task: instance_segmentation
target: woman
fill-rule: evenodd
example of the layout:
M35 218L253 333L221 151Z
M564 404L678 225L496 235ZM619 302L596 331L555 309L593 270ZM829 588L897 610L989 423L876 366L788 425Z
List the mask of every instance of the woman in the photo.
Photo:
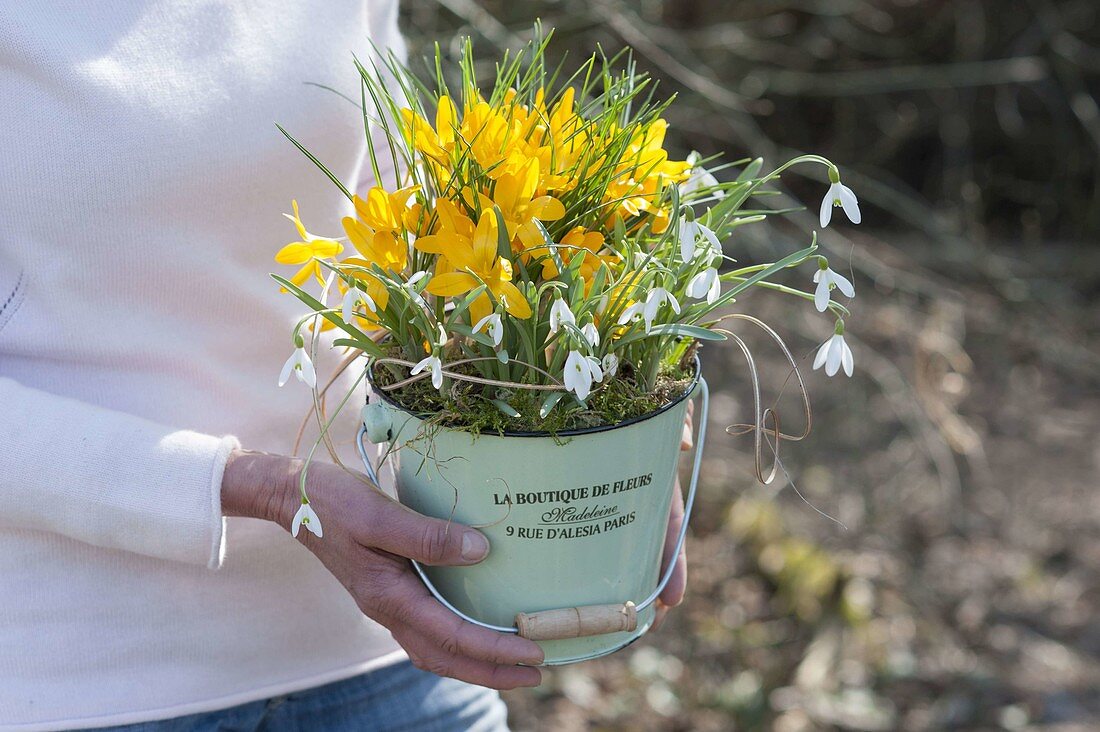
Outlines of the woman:
M0 457L0 647L0 731L79 729L132 725L143 730L261 729L503 729L505 708L494 690L539 684L539 646L460 622L424 591L403 557L441 564L475 564L490 551L483 535L413 513L327 464L310 470L311 503L324 520L324 538L286 533L296 507L298 462L289 457L295 426L310 404L306 390L277 390L274 375L291 346L283 334L299 309L266 278L273 251L294 234L280 214L296 196L306 222L338 222L346 202L274 128L279 121L347 180L355 180L363 146L360 119L338 95L302 82L316 82L359 97L351 53L367 54L369 43L403 54L394 0L330 0L324 3L210 0L52 0L6 5L0 12L0 124L5 140L0 156ZM684 592L682 570L662 598L674 605Z

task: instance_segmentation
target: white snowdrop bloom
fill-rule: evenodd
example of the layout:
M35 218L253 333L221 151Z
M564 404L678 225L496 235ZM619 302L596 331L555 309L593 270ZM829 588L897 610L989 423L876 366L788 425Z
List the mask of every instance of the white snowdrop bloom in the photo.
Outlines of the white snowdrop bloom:
M314 366L303 346L298 346L284 364L279 379L278 386L283 387L292 374L311 388L316 387L316 374Z
M623 310L617 321L618 325L626 325L642 317L645 306L645 302L636 302Z
M648 294L643 309L643 318L646 324L646 332L649 333L652 329L653 322L656 317L662 303L667 301L674 313L680 314L681 310L679 303L676 299L669 291L662 287L652 288Z
M423 359L414 366L410 372L410 375L414 376L430 368L433 387L441 390L443 377L442 372L442 362L437 356L432 355Z
M600 360L592 356L587 356L586 359L589 364L590 373L594 382L602 382L604 377L602 366Z
M842 207L845 213L853 224L858 224L862 221L857 197L851 189L841 183L838 178L832 182L822 202L820 210L820 223L823 228L827 227L831 220L833 207ZM831 172L830 177L834 177Z
M701 190L718 186L719 182L711 172L704 167L698 164L702 157L697 151L692 151L685 160L691 166L688 179L679 185L681 196L688 196ZM710 193L720 200L725 194L720 190L715 190Z
M354 315L354 310L357 303L362 302L367 310L374 313L377 313L377 306L373 299L366 293L355 287L350 287L344 297L342 305L342 316L345 323L350 323Z
M716 302L721 292L721 283L717 268L710 267L695 275L689 282L686 288L686 296L696 299L705 299L709 305Z
M415 291L415 285L421 280L430 274L426 271L418 271L410 276L408 280L401 286L407 290L411 298L419 306L424 309L428 309L427 303L419 292Z
M821 265L814 275L813 281L817 284L814 299L815 306L818 311L823 312L827 309L830 299L831 288L836 287L848 298L853 298L855 294L853 285L847 278L832 270L822 257Z
M293 519L291 528L292 536L296 538L298 536L300 528L304 525L306 529L320 538L323 537L323 531L321 523L318 516L314 510L307 502L303 502Z
M600 337L598 329L592 321L580 329L585 338L591 346L595 347L599 345L600 341Z
M590 393L593 381L597 380L593 371L593 359L585 356L578 351L570 351L565 364L563 378L567 390L574 392L578 399L585 400Z
M565 300L559 297L555 301L550 308L549 318L550 334L556 334L563 324L575 325L575 317Z
M607 353L602 360L602 366L605 379L610 379L616 375L619 365L619 358L614 353Z
M483 328L487 328L487 332L493 341L494 346L500 346L504 333L502 318L498 313L492 313L479 320L473 329L473 332L480 332Z
M826 374L831 377L835 375L842 365L847 376L851 377L854 369L854 363L852 351L845 341L842 333L837 332L818 349L813 366L814 371L824 365Z
M682 261L686 263L692 261L697 252L697 242L700 237L708 244L707 251L718 253L722 251L721 244L716 235L710 228L702 224L697 220L689 221L681 218L678 229L678 239L680 247Z

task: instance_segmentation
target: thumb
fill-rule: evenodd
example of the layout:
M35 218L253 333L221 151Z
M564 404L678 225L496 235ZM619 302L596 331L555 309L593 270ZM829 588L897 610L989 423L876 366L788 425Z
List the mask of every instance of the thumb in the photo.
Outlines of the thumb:
M373 518L364 538L370 546L429 565L467 565L479 563L488 555L490 547L487 538L480 532L457 522L427 517L386 496L378 495L379 504L372 512Z

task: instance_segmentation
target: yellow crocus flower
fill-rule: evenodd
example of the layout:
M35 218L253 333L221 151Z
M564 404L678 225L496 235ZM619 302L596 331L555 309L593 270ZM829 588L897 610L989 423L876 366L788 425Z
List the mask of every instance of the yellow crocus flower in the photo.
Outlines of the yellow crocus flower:
M498 228L495 211L487 209L481 215L471 238L454 233L418 240L416 244L421 250L442 254L455 271L437 272L426 288L429 293L443 297L462 295L478 287L483 282L494 296L503 303L507 313L523 320L531 316L532 310L525 297L513 283L511 261L497 255ZM483 293L470 306L471 322L476 323L492 312L492 303L487 293Z
M401 189L393 193L386 192L383 188L377 186L370 189L365 199L357 195L353 199L358 218L346 217L341 221L351 243L367 261L376 263L384 269L400 272L407 266L408 247L403 232L407 211L406 202L420 187L414 186Z
M504 174L497 180L491 200L483 196L482 209L488 209L494 204L499 207L507 227L509 240L514 242L517 236L523 248L528 249L544 245L545 241L534 221L554 221L563 218L566 212L563 204L557 199L549 195L537 196L540 166L538 159L531 159L515 174Z
M292 200L293 215L283 214L293 222L302 240L287 244L276 253L275 260L278 264L291 265L304 265L289 280L300 287L312 274L323 286L324 280L321 264L317 260L335 257L343 251L343 245L332 239L313 235L308 232L301 221L297 200Z
M410 109L401 109L401 115L406 135L412 147L442 164L446 164L455 145L456 135L457 112L453 103L448 96L441 96L437 105L435 130L421 115Z
M563 264L568 267L575 256L583 255L584 259L578 272L584 281L590 282L597 269L604 262L611 263L617 261L617 257L613 255L600 255L599 252L604 248L605 238L599 231L588 231L579 226L569 231L562 239L557 251ZM541 261L543 280L555 279L560 273L548 246L531 248L528 252L532 257L544 257Z

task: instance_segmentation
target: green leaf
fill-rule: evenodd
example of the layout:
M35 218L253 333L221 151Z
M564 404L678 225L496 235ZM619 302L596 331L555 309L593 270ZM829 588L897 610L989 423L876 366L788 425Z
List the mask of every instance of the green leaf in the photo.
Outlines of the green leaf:
M504 414L512 418L516 418L520 417L520 413L504 401L497 399L491 399L492 403Z
M300 143L293 137L281 126L276 123L276 127L305 155L334 183L350 201L353 196L340 180L322 163Z
M561 399L565 396L565 392L560 391L556 391L550 393L543 401L539 411L540 418L546 418Z
M450 314L449 322L453 323L458 323L458 317L470 307L474 300L486 291L486 285L481 284L465 296L460 302L456 303Z
M367 339L339 338L333 341L333 346L349 347L359 349L376 357L384 357L384 354L374 341Z
M498 206L494 206L493 211L497 219L498 233L498 255L510 261L512 257L511 243L508 236L507 226L502 213Z
M758 157L747 164L743 171L737 177L736 181L742 183L751 181L759 175L763 165L763 158Z
M642 331L626 336L619 341L620 346L649 337L668 336L677 336L709 341L725 341L727 336L702 327L678 323L676 324L667 324L654 326L649 333Z
M733 299L736 295L760 281L785 268L799 264L814 254L818 249L815 233L810 247L791 254L734 286L724 293L714 305L714 310Z
M471 338L477 342L490 347L494 346L493 339L487 334L483 332L473 332L471 328L463 324L455 323L450 326L450 330L455 333Z
M282 286L292 293L302 302L351 336L357 343L355 347L359 348L372 355L380 357L384 356L383 351L360 331L346 323L339 317L333 313L320 313L325 307L322 303L299 287L288 280L278 275L272 274L272 278Z

